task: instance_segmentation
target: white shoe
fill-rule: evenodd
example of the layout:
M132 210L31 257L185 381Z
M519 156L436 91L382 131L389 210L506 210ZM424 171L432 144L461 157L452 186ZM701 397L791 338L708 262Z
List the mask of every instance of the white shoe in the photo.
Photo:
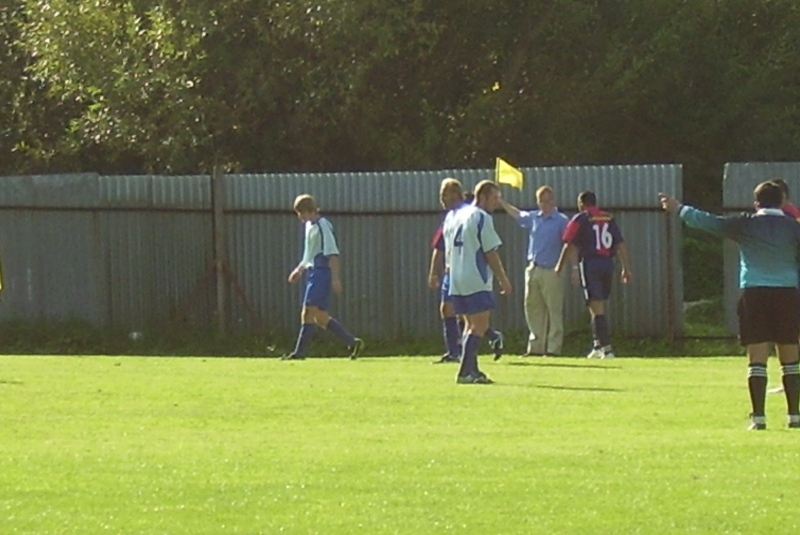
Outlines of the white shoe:
M597 348L594 348L587 356L587 358L592 359L592 358L596 358L600 359L604 358L605 354L601 349Z
M770 394L779 394L784 392L784 390L783 386L779 386L768 390L767 392Z
M612 350L607 352L603 352L602 356L599 358L606 359L614 359L615 357L615 355Z

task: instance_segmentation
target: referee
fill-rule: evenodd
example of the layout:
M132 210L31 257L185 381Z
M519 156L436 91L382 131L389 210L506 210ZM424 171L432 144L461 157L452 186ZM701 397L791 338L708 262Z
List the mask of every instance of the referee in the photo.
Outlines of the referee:
M756 212L730 217L722 217L685 205L666 194L660 192L659 197L662 208L670 212L677 212L687 225L735 241L739 247L740 259L739 277L741 293L737 306L740 343L745 347L749 359L748 386L752 407L750 430L766 430L765 399L767 384L767 360L771 349L770 344L775 344L782 371L782 380L787 404L788 428L800 428L800 367L798 363L798 334L800 330L800 317L796 312L800 307L800 296L798 292L798 257L800 253L800 225L782 212L783 193L779 185L770 180L759 184L754 191Z

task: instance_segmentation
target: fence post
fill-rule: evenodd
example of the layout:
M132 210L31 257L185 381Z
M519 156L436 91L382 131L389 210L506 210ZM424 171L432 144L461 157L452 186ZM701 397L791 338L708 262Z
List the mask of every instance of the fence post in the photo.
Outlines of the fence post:
M227 303L226 258L227 249L226 245L224 219L225 193L224 175L221 166L214 165L211 178L212 192L211 198L213 215L213 233L215 282L217 311L217 321L219 336L225 336L227 329Z
M667 259L666 288L667 292L666 296L667 312L667 338L670 345L674 344L676 337L676 323L675 282L674 274L676 266L676 261L674 251L674 239L673 234L674 216L669 212L664 210L664 220L666 223L666 245Z

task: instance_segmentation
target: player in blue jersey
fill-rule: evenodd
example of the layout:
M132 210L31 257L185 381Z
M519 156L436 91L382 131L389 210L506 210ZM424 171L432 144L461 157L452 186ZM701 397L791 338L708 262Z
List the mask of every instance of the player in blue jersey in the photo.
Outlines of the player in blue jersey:
M448 269L444 262L444 254L445 248L443 234L443 220L436 230L431 241L432 252L429 270L428 287L439 290L440 298L440 305L439 310L442 323L446 353L434 363L459 363L462 351L462 327L453 309L451 296L449 294L449 274ZM445 178L440 184L439 197L442 207L446 210L445 215L466 205L473 201L471 193L465 194L460 182L454 178ZM504 346L504 338L501 332L491 329L487 330L486 337L495 355L495 361L501 357Z
M338 294L342 292L342 284L340 278L339 252L331 223L319 213L316 201L311 195L304 194L296 197L293 208L298 218L303 222L305 231L304 252L300 263L293 269L288 278L289 283L296 283L305 275L305 288L301 318L301 325L294 350L282 358L286 360L300 360L305 358L309 345L317 326L329 331L343 340L349 349L351 359L356 359L363 349L364 342L350 333L335 319L328 314L330 291Z
M494 228L491 213L499 207L500 193L498 185L491 180L483 180L475 187L475 202L458 210L449 212L444 221L445 262L450 272L450 294L455 312L465 316L465 329L460 367L457 377L458 384L488 384L492 382L478 367L478 350L480 342L489 327L491 311L496 307L492 293L494 276L498 279L502 294L507 295L512 289L497 251L502 243Z
M739 282L741 292L737 306L740 343L745 346L749 362L747 383L752 409L750 430L766 430L765 399L768 378L767 361L774 343L781 366L783 388L785 393L789 428L800 429L800 358L798 354L798 332L800 328L800 319L795 312L800 304L798 292L798 259L800 255L800 225L781 210L784 198L779 184L767 180L758 185L754 191L756 213L727 217L720 217L686 205L663 193L659 194L660 203L665 210L678 214L687 225L736 242L740 251Z
M593 347L587 358L614 358L609 329L605 313L605 302L610 296L614 271L614 257L618 254L622 264L621 273L621 281L626 284L631 278L629 255L621 231L612 216L598 208L596 194L591 191L585 190L578 195L578 213L570 219L563 235L564 246L556 268L557 273L561 271L565 258L569 258L572 267L571 280L573 285L582 285L584 296L591 318L590 322L593 340Z

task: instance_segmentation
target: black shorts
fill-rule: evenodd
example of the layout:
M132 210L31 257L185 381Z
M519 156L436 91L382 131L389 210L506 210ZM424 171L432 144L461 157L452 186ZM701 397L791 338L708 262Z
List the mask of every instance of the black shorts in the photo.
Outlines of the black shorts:
M800 294L796 288L765 287L745 288L741 293L737 306L737 313L739 321L739 338L742 345L770 342L777 344L797 344L800 331L800 317L797 312L800 308Z

